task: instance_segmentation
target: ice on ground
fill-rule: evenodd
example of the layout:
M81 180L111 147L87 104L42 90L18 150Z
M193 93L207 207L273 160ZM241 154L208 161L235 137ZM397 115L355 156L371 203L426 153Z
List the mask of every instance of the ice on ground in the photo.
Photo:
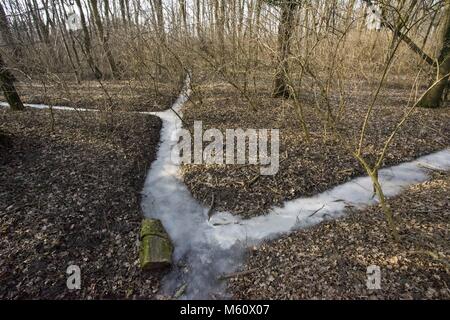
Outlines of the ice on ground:
M373 196L373 187L370 177L360 177L312 197L301 198L285 202L283 206L274 208L266 215L246 220L241 220L237 218L232 218L226 213L220 213L214 216L214 219L221 219L223 215L235 220L234 224L223 226L216 236L223 248L231 246L238 240L246 240L252 242L257 242L263 239L271 238L277 235L316 224L326 219L334 218L343 214L346 206L352 206L358 208L377 203L378 199ZM426 165L443 170L450 170L450 150L448 149L393 167L380 170L379 179L386 197L391 197L397 195L406 187L413 184L425 181L428 177Z
M143 193L142 207L146 217L161 219L175 245L174 258L175 266L163 281L163 293L173 295L181 285L188 284L183 299L209 299L219 297L226 298L225 283L219 279L222 274L235 272L242 264L246 247L257 244L264 239L268 239L319 223L324 220L339 217L345 212L346 205L359 208L376 203L377 199L373 197L373 186L369 177L361 177L312 197L307 197L285 202L282 207L274 207L268 214L245 220L226 212L216 213L209 222L206 214L207 210L194 199L183 182L177 164L171 160L171 154L177 152L178 133L182 128L181 107L188 100L189 90L189 77L183 91L173 107L176 113L171 110L153 113L161 118L163 122L160 145L157 158L152 165L147 177ZM379 178L385 194L389 197L397 195L407 186L424 181L428 178L427 170L422 164L428 165L444 170L450 170L450 150L446 149L411 162L380 170Z
M77 108L70 107L64 106L52 106L52 109L56 110L71 111L85 111L83 112L90 111L99 111L95 109ZM24 106L27 107L38 109L49 109L50 107L49 105L43 104L32 104L24 103ZM9 104L6 102L0 102L0 107L9 107Z
M142 114L151 114L161 117L163 124L160 144L156 159L149 170L142 195L142 206L145 216L160 219L164 225L175 245L174 258L175 266L163 281L163 293L172 295L184 284L188 284L182 299L209 299L218 297L226 298L225 283L218 278L222 275L236 271L243 261L247 246L258 244L261 240L268 239L319 223L324 220L338 217L344 214L347 205L359 208L376 203L377 199L373 197L373 187L369 177L360 177L317 195L285 202L283 206L272 208L268 214L245 220L226 212L214 214L209 222L206 214L208 210L193 198L181 178L178 165L171 159L171 155L177 153L177 139L182 128L181 109L190 96L190 78L187 77L184 88L171 109L163 112L135 112ZM450 170L450 150L446 149L404 164L380 170L379 177L385 196L390 197L397 195L407 186L425 181L429 176L427 167L444 170ZM53 106L55 110L84 111L97 111L93 109L82 109L59 106ZM26 104L26 106L48 110L49 106L41 104ZM0 102L0 107L8 107L8 103Z

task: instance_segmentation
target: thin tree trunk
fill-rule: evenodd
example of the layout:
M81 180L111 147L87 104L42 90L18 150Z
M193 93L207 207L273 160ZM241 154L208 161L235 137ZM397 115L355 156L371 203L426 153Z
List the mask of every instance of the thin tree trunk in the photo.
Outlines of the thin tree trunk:
M90 0L91 2L92 11L95 23L96 24L100 39L102 42L103 47L114 78L119 78L119 75L117 67L113 56L110 49L109 42L109 38L108 33L104 31L103 24L101 20L101 17L99 13L97 0ZM103 0L106 1L108 0Z
M1 35L7 46L11 48L13 52L12 56L16 58L16 60L20 60L23 56L23 54L21 48L15 43L14 38L10 29L8 21L6 15L5 11L1 3L0 4L0 31Z
M129 0L125 0L126 15L127 17L128 25L132 25L131 13L130 12Z
M78 73L81 81L82 69L81 62L79 54L77 48L72 30L70 30L69 29L68 34L74 55L76 63L78 69ZM60 8L62 11L62 12L64 19L67 19L68 17L64 4L64 0L61 0L61 4Z
M30 41L30 39L28 29L25 21L23 17L24 16L17 16L12 20L13 28L11 28L17 32L15 34L16 38L15 40L20 44L24 43L22 35L23 31ZM15 14L16 14L16 12L18 4L18 0L15 0L13 3L11 0L10 4L12 12L10 13ZM21 49L19 44L18 44L19 49Z
M408 22L409 18L415 7L417 3L417 0L412 0L409 6L404 14L402 13L403 9L404 2L401 2L401 6L397 9L398 11L398 16L394 26L393 39L390 46L388 53L388 55L387 59L389 59L388 57L390 57L395 48L396 44L399 39L401 34L402 34L402 30Z
M13 74L8 70L4 62L3 58L0 53L0 85L2 92L3 90L4 95L12 110L24 110L24 106L15 88L14 84L15 78Z
M442 41L442 47L438 59L439 64L438 73L438 79L443 79L428 92L422 99L419 105L422 107L430 107L428 108L440 107L445 95L444 94L446 89L448 89L449 82L450 64L450 0L446 0L445 9L446 14L443 21L441 41Z
M32 6L32 3L26 2L25 3L29 12L29 20L30 28L35 30L37 35L40 42L44 42L44 41L40 26L39 27L38 19L36 15L35 11Z
M197 37L200 38L201 38L202 33L201 22L201 7L200 0L195 0L196 7L195 11L196 21L196 25Z
M32 8L31 8L29 3L25 3L25 7L28 11L28 13L23 15L25 16L25 21L28 27L27 28L29 31L29 38L30 42L34 42L35 40L35 34L37 34L40 41L40 35L37 29L36 31L35 28L33 24L32 13ZM20 8L20 6L17 7ZM20 11L20 9L17 10Z
M154 7L156 11L157 20L158 32L159 39L164 43L165 43L166 39L165 38L165 27L163 9L162 0L154 0Z
M50 38L50 33L48 25L45 24L41 15L41 10L39 10L39 6L36 0L32 0L33 4L32 14L34 22L35 22L36 28L41 36L41 40L47 47L49 51L51 57L56 57ZM44 3L44 8L48 5Z
M139 0L135 0L133 3L134 9L134 18L135 24L139 31L139 24L140 14L141 6L139 2ZM107 1L109 0L105 0Z
M221 52L221 58L223 59L225 55L225 40L224 36L225 28L225 9L226 5L224 0L215 0L215 15L216 31L217 39L219 43L219 47Z
M126 28L128 24L126 16L125 0L119 0L120 10L121 15L122 19L122 23L125 28Z
M297 2L287 2L282 5L281 21L280 22L278 34L278 64L275 77L275 81L273 95L275 97L287 97L290 95L290 91L287 86L289 70L289 65L288 60L290 52L291 40L292 34L294 29L295 13L297 6Z
M158 78L159 80L162 74L162 70L161 66L163 61L163 55L162 48L165 44L166 43L165 32L165 27L162 0L153 0L153 6L156 13L157 35L159 43L157 47L158 60L157 73Z
M179 4L180 8L182 21L184 32L186 35L188 32L187 19L186 4L186 0L179 0Z
M394 35L399 38L407 44L410 49L416 53L426 62L432 66L436 65L435 64L434 60L427 54L418 46L416 45L412 39L411 39L405 34L395 28L382 13L380 19L381 17L382 23L383 25L388 27L393 33L394 31ZM373 4L371 0L362 0L365 2L369 5L369 7L373 6Z
M81 77L80 79L79 70L75 64L68 44L66 39L67 31L64 24L64 16L62 17L60 16L64 13L61 12L61 7L58 9L60 9L57 13L57 18L58 18L57 22L61 33L61 37L63 42L64 47L70 63L75 75L77 83L80 83ZM64 5L64 3L61 4Z
M439 11L440 10L435 10L435 12L431 19L430 23L425 34L425 37L424 37L421 49L424 50L425 47L432 29L435 22L435 20Z
M80 0L75 0L78 8L79 9L80 19L81 24L84 36L84 47L88 64L94 73L96 79L100 79L102 77L102 73L96 65L93 58L92 53L90 36L83 10Z

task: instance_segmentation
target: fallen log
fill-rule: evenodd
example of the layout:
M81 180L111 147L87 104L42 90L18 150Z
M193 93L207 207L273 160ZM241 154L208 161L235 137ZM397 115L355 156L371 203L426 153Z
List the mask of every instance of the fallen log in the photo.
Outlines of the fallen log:
M166 268L171 266L172 260L173 246L168 234L165 230L160 220L154 219L144 219L142 223L140 234L140 265L143 270L157 270Z

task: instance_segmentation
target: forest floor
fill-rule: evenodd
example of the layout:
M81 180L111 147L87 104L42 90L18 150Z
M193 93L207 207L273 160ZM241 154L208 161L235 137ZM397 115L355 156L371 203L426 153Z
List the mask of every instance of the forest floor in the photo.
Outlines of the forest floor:
M36 82L17 82L17 89L24 103L53 105L73 107L78 108L89 108L102 109L108 107L114 110L129 111L161 111L166 109L176 98L176 94L179 90L180 84L156 83L145 84L135 80L109 80L104 82L92 81L84 81L79 84L73 81L63 82L59 82L58 84L46 85Z
M243 270L252 270L251 273L230 279L229 286L234 298L241 299L450 299L450 281L448 235L450 228L450 174L434 172L432 180L412 186L402 194L388 201L394 212L401 237L401 243L394 243L390 238L382 211L377 205L358 211L349 208L347 215L339 219L325 222L313 227L295 232L278 240L268 242L250 251L247 263ZM367 276L366 272L369 265L378 265L381 271L381 290L368 290L366 286Z
M47 298L68 299L91 298L156 298L162 273L142 273L138 267L137 232L141 220L140 195L148 168L155 156L162 122L157 117L109 112L92 113L59 111L31 110L21 113L0 109L0 133L6 133L7 138L0 138L0 247L0 298ZM448 298L448 243L449 174L436 174L433 181L416 186L390 202L396 213L404 242L396 245L390 242L386 233L383 216L377 206L351 213L345 218L328 222L263 245L251 251L246 269L258 270L230 281L230 289L236 298ZM229 83L210 79L194 83L194 94L183 111L185 126L192 126L194 121L203 121L203 129L255 128L280 129L280 169L276 176L259 176L259 166L239 165L182 165L183 180L195 198L209 206L214 193L216 211L228 211L247 218L266 213L273 205L281 205L284 201L317 194L365 173L352 156L323 128L315 111L314 93L305 89L301 97L311 142L307 143L299 123L298 110L292 100L275 99L270 96L270 82L259 84L252 97L257 108L253 110ZM161 85L158 95L136 84L124 86L115 81L104 83L108 96L97 82L73 84L66 88L18 85L25 102L103 109L110 95L113 109L125 111L157 111L165 109L175 97L175 89ZM450 146L450 113L448 108L436 109L417 109L402 129L387 154L383 166L395 165ZM363 154L370 163L374 161L384 141L401 118L411 100L411 86L393 81L382 90L368 128ZM356 80L351 85L352 94L346 97L331 96L333 111L339 117L338 130L352 145L356 144L368 102L377 84ZM382 269L382 291L369 292L365 289L366 267L377 263ZM82 273L82 291L69 291L66 287L66 268L71 264L79 265ZM339 108L339 101L345 101L345 106Z
M256 83L256 90L249 89L249 94L254 101L255 109L228 83L218 80L213 82L201 81L194 83L194 94L191 101L184 109L184 122L192 129L194 121L203 121L203 130L215 127L224 133L225 129L250 128L280 129L280 167L276 176L259 176L260 165L182 165L182 171L184 180L194 197L209 207L213 193L216 211L227 211L247 218L266 213L272 206L281 205L284 201L319 193L366 173L351 154L330 134L326 132L316 111L318 107L313 100L314 93L305 89L300 95L311 142L306 141L293 100L271 98L270 78L266 82ZM401 129L388 151L383 166L395 165L450 146L450 113L448 107L437 109L417 109ZM380 152L385 141L414 100L415 89L411 91L411 84L414 80L394 79L385 85L381 91L369 123L362 154L372 164ZM338 121L338 131L354 149L357 144L362 124L372 94L376 89L377 83L362 80L347 82L347 92L352 92L347 96L340 96L336 89L330 96L331 108Z
M161 273L145 273L140 270L138 263L137 235L142 217L140 195L148 169L157 151L161 121L156 117L121 113L112 117L105 113L55 111L53 126L50 110L28 110L17 114L1 107L0 112L0 130L7 135L0 140L0 288L0 299L44 299L137 298L153 298L159 288ZM66 288L66 268L73 263L81 268L81 290L71 291Z

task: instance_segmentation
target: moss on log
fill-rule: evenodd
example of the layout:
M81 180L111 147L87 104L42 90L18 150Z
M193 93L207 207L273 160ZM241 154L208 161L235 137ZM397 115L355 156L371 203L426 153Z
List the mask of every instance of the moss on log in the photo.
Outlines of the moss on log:
M172 245L171 241L160 220L154 219L144 219L142 223L140 235L140 265L143 270L156 270L166 268L170 266L172 262L173 245Z

